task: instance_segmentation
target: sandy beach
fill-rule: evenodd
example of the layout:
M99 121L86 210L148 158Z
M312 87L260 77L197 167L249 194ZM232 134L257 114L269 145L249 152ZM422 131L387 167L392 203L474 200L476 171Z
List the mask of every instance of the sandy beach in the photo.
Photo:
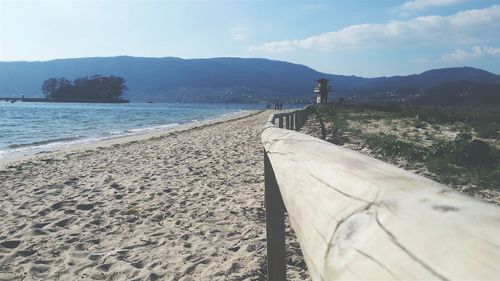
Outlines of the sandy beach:
M262 151L259 135L270 112L262 112L242 118L169 132L148 137L43 154L0 166L0 280L265 280L265 215L263 205L264 183ZM307 276L297 243L292 237L287 241L289 249L288 272L289 280L304 280Z

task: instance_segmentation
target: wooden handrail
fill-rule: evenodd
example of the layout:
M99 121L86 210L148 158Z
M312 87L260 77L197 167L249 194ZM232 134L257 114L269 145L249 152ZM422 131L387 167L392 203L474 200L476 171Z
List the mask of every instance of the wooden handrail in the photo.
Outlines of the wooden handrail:
M284 128L298 131L302 127L303 127L307 119L308 115L313 108L313 106L309 105L301 109L290 112L286 112L278 113L271 114L265 125L266 127L271 126L275 126L279 128ZM278 124L276 124L276 119L278 119Z
M266 223L268 239L268 280L285 280L284 230L283 213L285 207L298 239L312 280L498 280L500 273L500 207L482 202L452 190L446 186L378 160L301 133L277 128L274 124L276 118L283 119L283 114L270 115L262 135L265 158L265 183ZM304 120L296 116L295 123L303 124Z

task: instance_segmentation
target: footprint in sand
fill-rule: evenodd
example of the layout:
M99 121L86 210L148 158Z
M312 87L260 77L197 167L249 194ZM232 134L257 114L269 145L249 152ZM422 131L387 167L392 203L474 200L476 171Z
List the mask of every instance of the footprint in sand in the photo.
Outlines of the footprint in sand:
M66 218L59 221L55 223L55 225L61 227L65 227L71 224L75 219L74 217L68 217L70 218Z
M0 243L0 246L4 248L11 249L17 248L20 245L21 241L19 240L12 240L8 241L4 241Z
M37 252L30 250L21 250L16 253L16 256L27 257L34 255Z
M102 224L102 220L98 219L95 219L89 222L90 224L98 226Z
M136 268L138 269L142 269L144 266L144 265L143 261L139 260L140 261L132 262L131 261L131 265Z
M40 189L37 188L33 190L34 194L36 195L40 195L45 193L47 191Z
M119 184L115 182L114 182L110 184L111 188L118 190L122 190L126 187L124 187Z
M34 275L38 277L45 277L50 269L50 267L46 265L34 265L30 268L30 272Z
M82 210L87 211L93 209L95 205L95 203L85 203L83 204L79 204L75 207L79 210Z
M178 238L180 238L185 241L187 241L191 236L191 234L186 233L182 235Z
M37 228L30 230L28 233L28 235L33 236L38 236L45 235L49 234L44 230L40 229L35 229Z
M32 228L39 229L43 228L47 225L51 223L52 222L43 222L41 223L36 223L32 225Z
M63 183L64 185L75 186L79 180L79 178L74 177L69 179Z
M156 273L152 272L151 274L150 272L149 279L149 280L154 281L159 280L163 275Z
M102 264L98 266L97 265L97 269L103 272L108 272L112 265L112 263L105 263L107 264Z
M52 209L55 210L59 209L64 205L64 201L63 201L56 203L51 206Z
M39 211L37 214L41 216L45 216L50 213L51 210L47 209L42 209L44 210Z

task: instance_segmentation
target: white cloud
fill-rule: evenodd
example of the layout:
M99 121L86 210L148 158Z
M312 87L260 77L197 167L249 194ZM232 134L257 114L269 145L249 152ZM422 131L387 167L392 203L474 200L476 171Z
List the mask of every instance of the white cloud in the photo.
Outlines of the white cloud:
M407 62L414 64L425 64L430 62L429 59L425 58L413 58L415 59L411 59Z
M464 2L466 0L415 0L411 1L408 1L397 7L396 10L400 11L403 15L408 15L411 13L422 11L426 9L434 7L447 6L457 4L461 2Z
M487 46L486 46L484 47L483 48L483 52L489 55L496 56L500 56L500 48L491 47Z
M451 53L442 55L442 61L453 62L465 61L468 60L478 58L482 55L482 52L481 47L476 46L475 45L470 52L462 49L458 49Z
M441 57L441 60L447 62L461 62L469 60L476 59L486 56L500 56L500 48L497 48L489 46L473 46L470 51L465 50L461 49L458 49L451 53L445 54Z
M252 51L280 52L298 49L313 49L325 51L331 51L341 49L358 49L389 46L421 45L432 46L438 44L460 44L465 45L482 44L493 41L498 40L500 27L500 5L494 5L488 8L467 10L448 16L429 16L417 17L404 21L394 21L383 24L357 24L338 30L302 39L278 41L248 47Z
M248 34L248 28L244 25L240 25L242 24L234 26L231 30L231 33L234 40L239 41L243 41L247 39L248 37L247 32Z

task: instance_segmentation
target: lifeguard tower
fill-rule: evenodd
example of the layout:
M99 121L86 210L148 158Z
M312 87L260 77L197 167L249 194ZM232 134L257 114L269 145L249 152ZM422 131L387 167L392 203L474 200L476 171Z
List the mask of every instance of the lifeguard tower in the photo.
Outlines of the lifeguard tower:
M329 79L320 78L322 79L316 80L317 83L314 89L314 93L316 93L316 103L319 104L326 104L328 99L328 93L331 92L331 88L328 84Z

